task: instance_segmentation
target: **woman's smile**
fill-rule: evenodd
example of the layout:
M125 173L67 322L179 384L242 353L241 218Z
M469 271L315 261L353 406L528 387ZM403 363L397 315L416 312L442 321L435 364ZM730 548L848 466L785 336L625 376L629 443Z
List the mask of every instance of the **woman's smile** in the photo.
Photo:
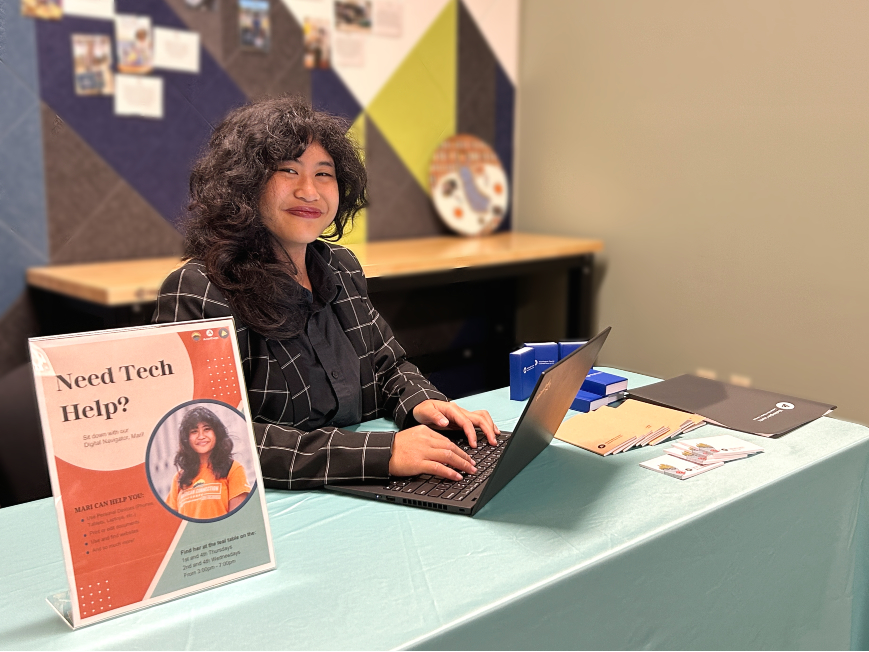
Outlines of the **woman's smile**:
M318 219L324 212L314 207L304 206L298 206L284 210L287 212L298 217L312 219Z

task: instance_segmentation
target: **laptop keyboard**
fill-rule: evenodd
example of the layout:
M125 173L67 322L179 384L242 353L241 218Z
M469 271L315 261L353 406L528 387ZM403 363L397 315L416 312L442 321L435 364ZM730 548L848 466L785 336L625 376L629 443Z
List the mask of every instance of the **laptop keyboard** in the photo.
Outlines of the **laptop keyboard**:
M384 488L408 494L461 501L486 482L489 476L500 458L503 451L503 444L508 440L511 433L502 433L496 437L498 445L490 446L484 437L478 438L478 445L476 449L470 447L467 441L457 443L458 447L470 456L477 466L477 475L459 473L464 477L457 481L443 479L427 474L397 479Z

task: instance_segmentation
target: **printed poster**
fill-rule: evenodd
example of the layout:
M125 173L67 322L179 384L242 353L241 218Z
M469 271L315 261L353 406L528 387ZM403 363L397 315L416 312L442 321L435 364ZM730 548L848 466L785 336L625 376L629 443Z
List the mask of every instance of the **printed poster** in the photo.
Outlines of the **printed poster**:
M49 602L75 628L275 568L274 555L233 321L221 319L30 339L30 351L70 591L50 597Z

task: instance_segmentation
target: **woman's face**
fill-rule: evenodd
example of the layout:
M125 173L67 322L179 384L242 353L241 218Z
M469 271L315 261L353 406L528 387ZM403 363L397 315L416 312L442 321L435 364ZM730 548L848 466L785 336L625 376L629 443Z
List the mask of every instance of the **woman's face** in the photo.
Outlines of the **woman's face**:
M188 435L188 440L191 447L198 455L206 455L211 453L215 446L216 440L216 435L211 426L203 422L199 422L195 427L191 429Z
M312 142L298 159L282 162L267 183L260 198L259 209L265 225L291 255L302 255L307 245L317 239L332 222L337 214L339 195L334 160L318 142Z

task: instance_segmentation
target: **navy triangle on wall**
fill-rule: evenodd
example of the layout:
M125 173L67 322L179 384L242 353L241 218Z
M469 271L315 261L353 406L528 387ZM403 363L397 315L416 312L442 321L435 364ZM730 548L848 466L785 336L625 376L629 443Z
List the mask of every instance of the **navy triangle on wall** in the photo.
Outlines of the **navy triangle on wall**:
M361 106L338 74L334 70L330 69L311 69L311 93L312 105L314 109L325 111L344 117L352 123L362 110Z

